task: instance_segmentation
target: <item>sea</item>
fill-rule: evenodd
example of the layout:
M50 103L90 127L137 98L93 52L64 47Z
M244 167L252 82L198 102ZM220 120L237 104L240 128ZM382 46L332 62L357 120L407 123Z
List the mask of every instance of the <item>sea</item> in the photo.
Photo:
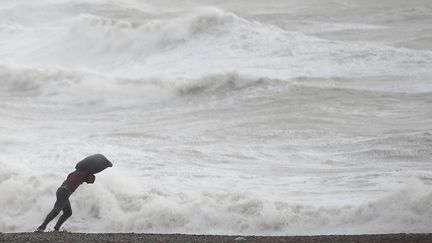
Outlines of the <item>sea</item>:
M432 0L91 0L0 0L0 232L34 231L54 205L56 190L79 161L88 155L102 153L115 165L97 174L94 185L83 184L71 196L73 215L64 225L64 230L71 232L116 232L250 235L307 235L322 234L431 233L432 224ZM46 230L52 230L54 222Z

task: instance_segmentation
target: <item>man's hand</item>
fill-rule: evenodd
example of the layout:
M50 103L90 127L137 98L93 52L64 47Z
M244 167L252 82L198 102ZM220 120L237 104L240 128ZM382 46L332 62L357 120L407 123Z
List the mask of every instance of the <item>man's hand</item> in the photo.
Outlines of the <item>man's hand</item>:
M88 184L93 184L95 181L95 175L91 174L89 174L86 179L85 182Z

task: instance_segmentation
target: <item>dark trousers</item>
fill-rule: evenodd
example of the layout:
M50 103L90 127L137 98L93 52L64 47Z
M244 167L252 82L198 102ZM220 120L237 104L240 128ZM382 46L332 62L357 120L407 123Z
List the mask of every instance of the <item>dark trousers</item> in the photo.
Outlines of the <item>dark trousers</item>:
M54 207L48 215L40 227L38 228L45 229L49 222L53 220L60 212L61 211L63 211L63 213L59 219L54 227L54 228L57 232L61 226L72 214L71 204L70 203L69 198L72 193L71 191L63 187L59 187L56 193L56 195L57 199L54 205Z

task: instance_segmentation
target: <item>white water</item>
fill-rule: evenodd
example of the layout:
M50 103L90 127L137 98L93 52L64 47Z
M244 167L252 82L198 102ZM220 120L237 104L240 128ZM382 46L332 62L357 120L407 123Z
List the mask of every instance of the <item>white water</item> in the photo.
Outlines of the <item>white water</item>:
M271 235L413 232L430 232L432 209L432 32L430 27L432 4L428 1L311 1L174 1L55 1L0 1L0 224L0 232L32 231L39 225L54 203L56 189L78 161L89 154L104 153L115 165L99 174L94 185L83 185L70 197L74 214L65 224L66 230L82 232L140 232Z

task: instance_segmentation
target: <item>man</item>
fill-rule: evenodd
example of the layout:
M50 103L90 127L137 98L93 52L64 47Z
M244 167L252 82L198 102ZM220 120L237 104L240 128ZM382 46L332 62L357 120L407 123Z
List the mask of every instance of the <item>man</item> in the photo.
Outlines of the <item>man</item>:
M55 203L54 207L46 217L42 224L39 226L35 232L44 232L49 222L50 222L62 211L64 212L59 219L54 227L54 231L59 231L61 226L72 214L71 204L70 203L69 198L74 191L84 182L88 184L93 184L95 180L95 174L103 170L108 167L112 167L112 163L106 159L102 154L98 154L87 157L76 165L76 170L68 175L66 179L61 186L57 189L56 196L57 199Z

